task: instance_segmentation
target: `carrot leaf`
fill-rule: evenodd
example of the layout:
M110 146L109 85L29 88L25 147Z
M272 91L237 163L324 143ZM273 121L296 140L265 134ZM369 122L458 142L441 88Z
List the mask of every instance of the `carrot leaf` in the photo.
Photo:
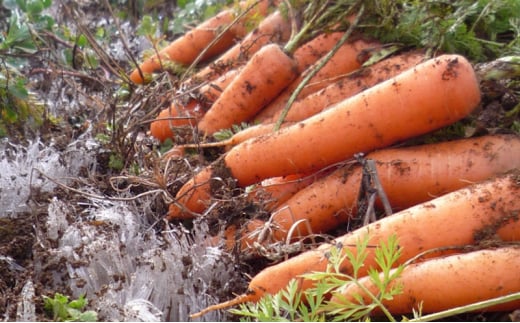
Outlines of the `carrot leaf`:
M498 1L488 0L473 1L469 0L445 1L435 1L431 0L422 2L405 0L391 1L377 1L371 0L364 3L367 8L367 13L360 25L361 30L385 43L398 42L409 46L429 49L430 53L442 52L462 54L475 61L481 62L516 53L520 50L519 32L520 10L520 2L513 0L502 0Z
M312 272L301 277L315 281L314 287L300 291L298 279L292 279L286 288L274 295L266 295L257 302L241 304L238 309L230 309L231 313L241 316L242 320L273 321L349 321L366 319L371 312L378 307L382 308L390 320L394 321L393 317L385 311L381 301L400 293L400 288L387 288L393 280L397 278L399 274L392 274L395 261L400 257L397 238L392 237L386 242L376 246L369 245L369 237L368 235L354 246L334 246L325 256L328 260L327 269L323 272ZM348 284L357 284L359 278L357 272L363 265L368 254L368 250L374 247L381 266L387 274L383 276L384 280L377 285L381 287L376 295L371 294L371 302L365 303L361 297L355 297L356 302L333 303L328 300L331 294L341 297L341 293L336 293ZM352 272L348 273L341 269L346 262L352 265ZM371 293L366 288L363 292Z

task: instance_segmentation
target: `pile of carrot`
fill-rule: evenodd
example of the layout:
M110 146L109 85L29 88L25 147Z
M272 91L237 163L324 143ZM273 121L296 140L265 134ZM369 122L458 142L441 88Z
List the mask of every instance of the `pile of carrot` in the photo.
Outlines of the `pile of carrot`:
M408 141L451 125L471 115L481 104L480 80L471 63L459 54L441 54L432 56L420 50L405 50L377 59L387 46L353 32L361 12L349 12L342 21L335 20L323 31L309 29L298 14L274 1L240 1L239 6L227 9L187 32L134 70L129 78L138 85L153 80L152 74L166 70L170 64L191 68L191 74L182 76L178 91L189 89L190 97L176 100L151 123L150 132L157 140L175 139L181 128L189 128L191 144L177 145L167 157L181 158L187 148L203 149L221 147L218 158L205 164L178 190L166 216L171 221L192 219L217 210L223 196L242 197L265 216L234 220L224 231L223 237L214 237L210 242L254 257L263 256L257 249L267 250L274 244L289 244L338 229L363 212L360 202L369 202L379 216L385 211L387 215L324 244L266 268L253 278L246 292L234 299L202 310L194 316L246 302L259 300L263 295L279 292L294 277L302 290L314 285L300 276L306 273L325 270L327 263L325 253L337 242L355 252L355 243L368 234L373 245L396 233L402 250L399 265L427 250L452 246L473 245L472 252L439 252L405 268L400 279L405 287L403 294L384 304L393 313L410 313L421 301L425 312L437 311L520 291L518 280L511 277L510 261L518 258L519 249L513 247L478 250L483 239L514 242L519 240L520 185L520 135L487 135L431 144L407 145ZM366 297L357 285L348 285L333 293L332 302L349 302ZM378 198L366 201L368 191L362 189L368 175L379 180ZM362 271L377 267L372 253L366 260ZM231 129L235 132L226 140L218 141L218 135ZM509 303L493 310L512 310L519 303ZM453 285L465 286L469 281L472 288L461 287L455 296ZM495 276L487 278L482 269L487 267ZM347 262L340 267L348 274L351 269ZM360 281L372 290L369 277ZM372 175L362 161L370 161ZM311 21L327 21L326 16L321 16Z

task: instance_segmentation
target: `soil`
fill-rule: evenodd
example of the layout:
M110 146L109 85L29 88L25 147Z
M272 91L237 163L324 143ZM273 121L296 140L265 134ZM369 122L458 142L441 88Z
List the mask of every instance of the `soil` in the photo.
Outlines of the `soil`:
M105 62L93 69L82 67L75 69L68 66L57 66L49 54L41 50L31 62L31 67L24 71L31 81L31 86L35 96L45 101L49 114L65 116L59 124L47 119L45 125L37 130L12 128L10 143L24 145L38 137L45 144L51 143L64 151L88 133L98 138L105 136L107 140L95 152L95 170L85 168L79 171L75 180L68 186L57 185L51 192L32 191L28 201L30 207L25 213L0 217L0 311L10 320L17 318L17 304L23 300L23 289L28 281L33 282L36 320L43 321L51 320L44 310L41 295L53 295L57 292L67 295L74 294L69 284L68 266L82 267L87 259L78 259L74 264L58 257L48 251L58 247L58 240L48 238L48 208L52 199L67 201L74 208L68 214L66 227L82 221L96 228L100 235L115 232L117 228L108 221L81 218L81 214L89 208L86 198L73 189L91 187L93 194L116 196L131 184L136 184L124 192L129 196L135 196L156 189L164 190L171 198L193 172L196 166L210 162L215 156L202 153L193 155L186 161L176 162L167 169L156 153L165 148L147 134L148 124L141 120L149 120L169 104L168 83L159 81L145 87L131 88L124 107L119 106L122 101L115 99L119 87ZM481 85L485 93L480 109L459 124L467 136L491 133L509 132L514 119L508 118L505 114L520 103L518 97L499 82L486 82ZM115 20L105 10L100 14L98 2L79 1L73 7L72 2L63 1L63 5L55 4L56 22L69 25L74 30L81 29L74 16L63 7L75 8L81 15L80 23L91 31L100 26L113 26ZM232 292L243 291L247 282L246 275L252 275L267 264L269 260L252 262L233 254L228 258L234 276L225 287L216 279L205 292L213 292L213 299L228 299ZM231 222L236 222L241 217L257 216L262 208L238 199L235 190L220 194L230 202L223 204L211 214L208 226L212 232ZM169 230L190 230L199 224L189 221L167 223L161 221L167 210L168 198L156 197L147 204L143 217L157 237ZM124 25L124 35L131 55L138 60L142 51L143 38L135 35L136 24L131 22ZM129 57L120 54L122 43L116 36L113 41L120 47L102 48L123 71L130 71ZM510 320L509 313L486 314L469 314L451 319L458 321L495 321ZM188 277L194 265L194 257L182 256L183 276ZM455 135L446 130L428 138L419 138L407 144L413 144L433 138L449 139ZM117 120L118 124L125 124L112 133L106 131L106 120ZM138 179L130 175L128 170L136 165L145 170ZM48 38L47 43L52 45L51 52L65 46L57 40ZM172 14L170 4L154 8L167 16ZM120 157L121 167L115 167L114 155ZM124 175L114 188L113 178ZM100 315L101 320L108 319Z

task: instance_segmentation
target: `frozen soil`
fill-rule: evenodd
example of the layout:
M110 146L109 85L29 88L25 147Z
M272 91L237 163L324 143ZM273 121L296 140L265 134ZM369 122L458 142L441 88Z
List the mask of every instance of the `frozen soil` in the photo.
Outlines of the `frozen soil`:
M104 62L96 69L75 69L55 65L50 54L43 52L35 56L32 66L25 71L31 82L32 91L55 121L49 121L37 131L26 129L12 129L13 135L0 141L0 312L4 321L47 321L51 319L44 313L42 295L52 296L57 292L76 298L84 293L89 301L88 309L95 310L102 321L187 321L190 313L244 291L248 278L265 265L263 261L249 262L238 254L228 254L205 243L208 234L220 229L219 220L170 223L164 221L168 203L177 189L204 163L213 157L202 154L167 163L159 158L161 147L147 133L148 121L162 108L169 104L165 82L135 89L123 100L118 99L119 84ZM482 105L468 120L466 134L504 132L514 120L505 119L505 113L519 103L515 96L504 91L500 84L482 84L488 91ZM115 21L97 2L77 1L74 7L76 14L70 15L72 4L63 1L53 7L56 21L69 24L72 29L115 26ZM110 46L103 49L123 71L130 71L129 54L137 58L147 45L146 40L135 35L135 27L130 20L119 24L130 53L125 50L121 38L116 35ZM508 312L489 315L466 315L455 320L509 320ZM207 321L236 319L224 313L212 313L202 318ZM243 212L245 207L233 204L217 211L221 213ZM107 123L115 119L117 126L114 132L107 132ZM121 157L122 167L114 168L114 154ZM48 40L57 47L64 45Z

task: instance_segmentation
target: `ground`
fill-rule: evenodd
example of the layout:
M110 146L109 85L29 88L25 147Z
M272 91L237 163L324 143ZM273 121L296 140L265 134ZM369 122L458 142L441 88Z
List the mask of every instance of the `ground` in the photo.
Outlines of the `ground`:
M199 303L210 304L229 297L233 292L242 291L247 281L247 274L255 274L266 262L250 262L236 255L223 255L217 250L208 256L203 244L206 235L219 228L217 221L202 223L188 221L172 223L164 221L168 203L176 191L191 175L199 164L206 163L214 157L210 154L193 155L185 160L167 164L157 156L163 147L147 133L149 122L161 108L168 106L170 95L165 89L167 82L158 82L146 87L130 87L127 94L122 94L120 82L115 80L110 67L125 73L131 70L130 54L139 61L143 49L147 47L145 38L136 35L136 25L129 16L119 22L124 39L115 35L107 38L99 50L105 52L98 67L59 65L53 56L65 48L74 48L74 43L62 43L50 36L44 41L49 47L33 56L23 72L30 80L30 86L35 98L42 103L53 118L46 119L42 128L10 128L11 134L3 143L2 199L3 213L0 218L0 311L6 320L51 320L44 310L41 295L53 295L58 292L75 297L84 292L91 301L89 308L98 311L100 320L185 320L193 305ZM514 93L508 91L498 82L482 83L485 94L481 105L471 116L454 127L437 134L435 138L465 135L508 132L519 116L506 116L519 102ZM105 9L100 17L96 2L65 2L52 7L56 20L70 27L73 32L102 28L115 31L115 19ZM466 315L455 320L508 320L508 312L489 315ZM232 204L218 213L255 212L250 206ZM156 9L168 15L167 5ZM224 316L211 316L206 319L231 319ZM111 129L108 120L116 120Z

